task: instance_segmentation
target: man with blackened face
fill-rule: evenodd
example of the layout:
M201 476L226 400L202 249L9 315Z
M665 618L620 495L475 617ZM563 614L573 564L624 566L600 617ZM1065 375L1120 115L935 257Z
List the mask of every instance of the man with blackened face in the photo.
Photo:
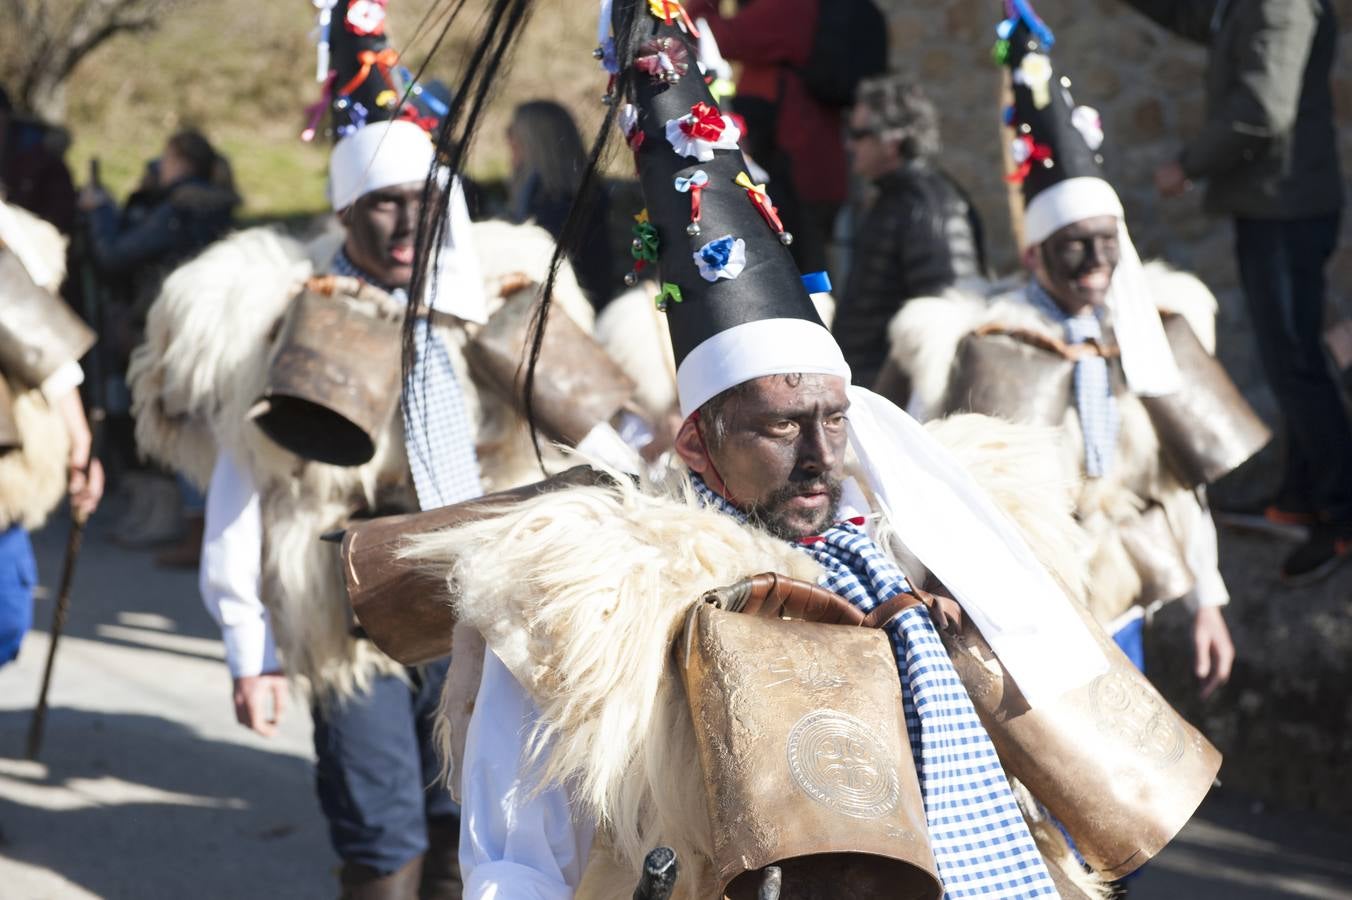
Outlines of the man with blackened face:
M1025 264L1042 288L1065 313L1075 317L1104 306L1121 254L1117 217L1096 216L1063 226L1040 244L1027 248L1024 256Z
M821 532L834 521L841 499L847 436L847 383L839 376L813 374L768 375L729 389L706 403L696 415L687 420L678 435L675 449L689 467L714 491L747 514L750 520L776 536L791 541Z
M413 276L414 244L421 207L423 183L419 182L386 187L364 194L348 207L338 212L340 221L348 228L344 251L350 261L376 283L392 288L406 288Z

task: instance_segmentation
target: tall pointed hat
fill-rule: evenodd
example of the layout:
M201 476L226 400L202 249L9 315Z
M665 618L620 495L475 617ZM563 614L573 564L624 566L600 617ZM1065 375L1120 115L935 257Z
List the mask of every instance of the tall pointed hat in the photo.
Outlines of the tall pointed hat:
M1057 69L1049 55L1056 38L1026 0L1005 0L1006 17L997 26L996 60L1010 69L1014 103L1004 111L1004 123L1010 131L1012 157L1016 167L1010 178L1021 183L1025 205L1023 245L1038 246L1063 227L1086 219L1107 216L1117 218L1120 256L1106 303L1112 314L1125 376L1132 391L1143 396L1160 396L1178 391L1180 376L1126 224L1124 207L1102 170L1104 130L1097 110L1076 103L1071 93L1071 80Z
M634 253L641 266L656 262L662 293L658 301L668 318L677 368L682 414L687 415L724 390L758 376L793 372L850 375L837 343L820 320L788 249L793 237L784 230L766 187L753 181L737 143L742 135L733 120L719 109L699 68L696 27L673 2L669 18L643 3L625 42L632 73L629 96L619 115L620 125L635 152L647 210L635 228Z
M819 320L786 246L790 243L764 187L748 178L734 123L715 106L698 63L696 27L677 0L614 0L613 14L603 3L599 57L610 73L619 124L635 154L647 208L636 225L633 247L637 267L656 266L662 289L657 301L668 317L676 361L680 405L686 417L719 393L758 377L792 373L824 374L849 379L851 373L835 340ZM850 387L849 439L863 479L900 540L948 587L985 636L1031 703L1038 705L1101 674L1107 664L1063 594L1029 550L1018 531L960 465L912 419L885 399L862 388ZM904 512L924 509L924 517Z

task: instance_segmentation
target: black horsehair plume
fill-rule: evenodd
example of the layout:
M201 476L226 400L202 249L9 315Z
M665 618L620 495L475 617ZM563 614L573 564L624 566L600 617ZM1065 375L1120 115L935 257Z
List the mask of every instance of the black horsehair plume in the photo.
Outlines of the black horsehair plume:
M489 0L488 9L476 18L478 29L463 65L454 98L436 136L437 167L460 175L488 104L509 68L517 41L533 14L537 0ZM552 258L548 276L532 318L522 397L538 460L543 467L533 401L535 370L540 354L558 269L568 250L580 240L590 200L595 195L612 135L616 134L615 118L627 91L633 68L623 63L631 58L632 32L639 0L617 0L617 51L623 69L613 88L614 98L593 141L575 199ZM403 333L404 411L408 413L409 391L425 389L423 384L411 384L416 337L415 320L436 290L436 251L444 240L449 223L450 191L444 190L435 170L424 186L422 209L415 244L415 263ZM434 58L460 19L468 0L444 0L434 18L431 10L423 20L444 18L427 58ZM424 452L425 433L416 448Z

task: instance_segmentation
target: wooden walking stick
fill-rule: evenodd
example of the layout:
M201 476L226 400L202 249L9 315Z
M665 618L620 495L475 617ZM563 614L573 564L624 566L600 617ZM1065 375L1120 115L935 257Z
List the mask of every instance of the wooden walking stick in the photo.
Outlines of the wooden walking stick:
M72 510L72 523L68 538L56 605L53 615L48 652L39 696L28 731L26 755L29 760L38 760L44 732L49 692L57 648L67 620L74 574L82 544L88 515L80 511ZM103 427L104 414L102 409L96 408L90 411L91 449L89 460L84 470L87 479L98 450Z

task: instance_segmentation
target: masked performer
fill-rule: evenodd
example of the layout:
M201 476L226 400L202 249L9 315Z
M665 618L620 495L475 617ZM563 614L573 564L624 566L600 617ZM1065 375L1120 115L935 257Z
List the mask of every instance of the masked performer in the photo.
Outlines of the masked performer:
M1001 759L1032 761L1023 780L1075 835L1082 852L1110 876L1138 864L1163 844L1121 844L1133 827L1092 799L1099 734L1115 733L1117 718L1097 698L1138 675L1067 599L1076 580L1073 524L1053 489L1020 492L1017 487L1051 452L1024 429L979 420L943 426L1036 531L1025 536L942 444L889 402L851 384L841 351L813 308L769 196L745 174L732 123L717 109L691 59L692 27L677 3L618 3L614 7L615 41L599 54L615 67L617 116L636 155L648 210L639 217L635 246L652 252L670 332L683 421L675 443L684 468L666 489L642 490L623 477L582 487L562 479L540 497L501 497L419 518L443 526L418 535L416 522L394 522L393 557L446 574L457 618L455 661L443 704L453 778L463 794L461 857L467 897L617 897L631 892L648 848L664 842L685 864L680 897L751 896L764 865L782 864L784 897L1076 897L1097 891L1033 801L1023 815ZM1166 721L1163 750L1152 737L1122 743L1122 753L1162 757L1171 779L1206 747L1142 681L1122 692L1121 731ZM1074 708L1102 722L996 749L991 734ZM358 617L374 630L377 610L360 600L362 530L348 537L346 565ZM1139 782L1115 773L1123 797L1157 796L1159 768ZM1190 786L1168 794L1195 806L1210 780L1213 761L1200 765ZM920 590L941 585L970 621L959 639L952 607ZM785 613L800 621L751 624L751 608ZM981 663L960 645L968 639L990 643ZM1094 827L1117 851L1087 850ZM1055 761L1059 787L1035 773ZM1055 578L1039 559L1062 564ZM1044 468L1031 481L1056 482ZM704 185L693 210L690 187Z
M1012 73L1015 103L1006 115L1026 204L1023 258L1030 278L1016 289L996 287L986 297L957 291L909 304L891 324L892 360L912 384L911 410L926 418L956 411L977 411L1031 424L1058 426L1067 470L1083 480L1074 502L1090 553L1089 604L1096 618L1141 665L1143 615L1158 605L1181 598L1193 612L1196 672L1206 696L1227 680L1235 654L1221 610L1230 598L1218 568L1216 531L1201 486L1238 466L1265 443L1269 435L1213 359L1215 299L1196 278L1153 264L1142 267L1126 229L1121 202L1101 173L1102 126L1094 109L1075 105L1065 80L1050 63L1046 25L1031 17L1011 19L1000 44Z
M65 244L55 227L20 208L0 201L0 666L14 660L31 622L37 573L28 531L40 527L68 490L74 515L86 518L97 506L103 487L103 471L97 459L91 459L91 435L77 388L84 380L78 360L93 345L95 336L69 309L56 293L64 276Z
M273 733L285 699L287 676L305 686L312 705L319 797L342 868L344 898L458 898L456 808L444 789L430 788L437 766L431 742L431 717L448 662L404 668L375 650L350 620L338 575L336 546L320 539L353 517L441 506L540 477L530 438L489 352L467 361L495 330L499 312L518 317L547 275L555 244L537 227L470 223L458 181L439 179L433 192L446 191L452 215L437 240L435 276L418 315L404 317L425 182L437 163L426 127L434 124L401 98L415 96L384 36L384 3L333 5L326 39L334 67L329 76L337 137L329 168L330 199L343 231L305 246L269 230L246 231L222 241L171 276L149 317L147 343L137 351L131 371L141 448L208 485L207 523L200 580L204 602L223 630L238 721L263 734ZM591 308L567 269L558 278L566 313L589 328ZM400 347L416 351L400 406Z

